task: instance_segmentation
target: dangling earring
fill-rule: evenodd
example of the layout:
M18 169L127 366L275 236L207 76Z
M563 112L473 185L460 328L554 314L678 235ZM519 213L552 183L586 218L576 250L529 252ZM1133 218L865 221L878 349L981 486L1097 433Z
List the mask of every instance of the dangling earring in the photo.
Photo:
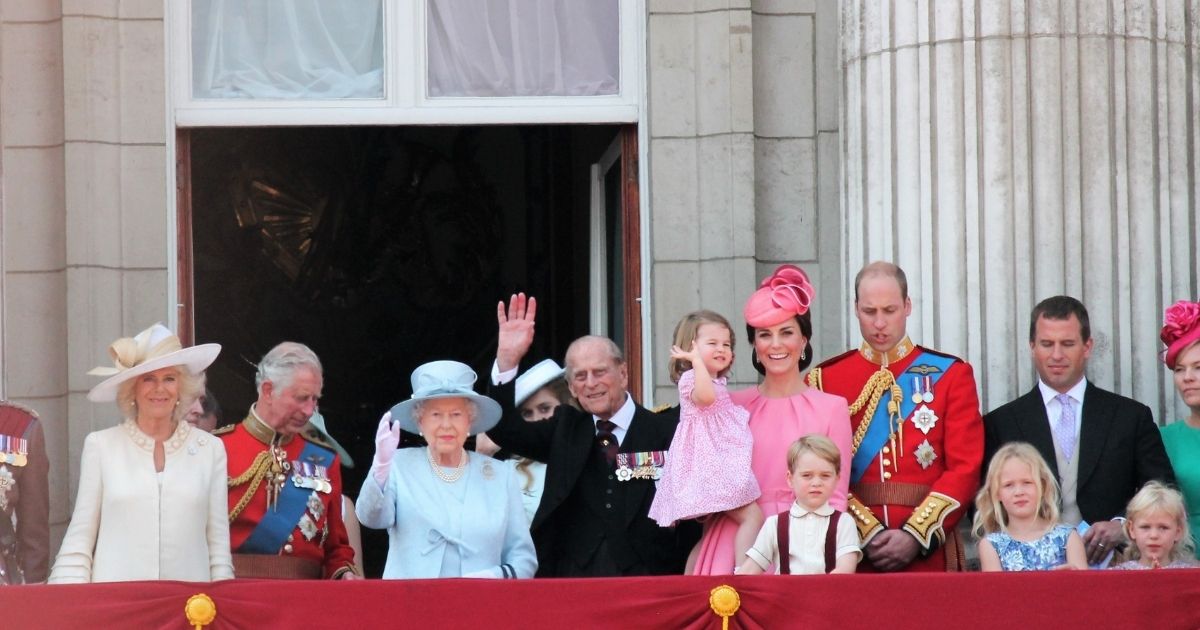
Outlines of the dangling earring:
M803 361L807 359L808 352L808 348L806 346L802 351L801 355L800 356L800 360Z
M178 407L180 403L181 402L177 399L174 404L175 407Z

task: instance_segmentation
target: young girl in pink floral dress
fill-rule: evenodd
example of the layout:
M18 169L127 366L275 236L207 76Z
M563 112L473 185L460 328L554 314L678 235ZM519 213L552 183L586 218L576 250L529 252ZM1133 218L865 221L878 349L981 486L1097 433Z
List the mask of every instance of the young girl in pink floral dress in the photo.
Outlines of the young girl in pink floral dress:
M663 526L671 526L677 521L723 512L737 523L733 559L740 559L753 543L764 520L764 515L757 503L760 490L750 465L753 440L748 425L749 413L731 401L726 386L726 378L734 358L734 334L727 320L716 312L701 310L686 315L676 327L670 365L672 379L679 385L680 418L648 516Z

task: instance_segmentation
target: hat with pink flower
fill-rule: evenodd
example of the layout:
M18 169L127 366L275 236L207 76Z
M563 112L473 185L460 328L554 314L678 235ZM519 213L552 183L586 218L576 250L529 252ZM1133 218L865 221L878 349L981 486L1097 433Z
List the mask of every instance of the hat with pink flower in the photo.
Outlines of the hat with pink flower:
M1168 368L1174 369L1178 355L1185 349L1200 340L1200 303L1181 300L1171 306L1165 311L1163 327L1160 334L1160 338L1166 346L1164 354L1164 361Z
M763 280L758 290L750 296L743 310L745 321L754 328L764 328L776 325L796 316L807 313L815 293L806 273L796 265L782 264L770 276Z

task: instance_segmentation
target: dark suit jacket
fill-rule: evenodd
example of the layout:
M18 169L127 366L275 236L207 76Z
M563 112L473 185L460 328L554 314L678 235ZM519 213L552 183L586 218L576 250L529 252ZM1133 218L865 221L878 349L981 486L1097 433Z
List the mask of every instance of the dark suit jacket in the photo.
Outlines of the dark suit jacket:
M514 406L513 383L489 388L489 396L500 403L504 410L503 420L487 433L502 448L547 463L545 483L541 501L531 527L539 558L539 576L553 575L561 554L569 548L572 524L593 515L570 507L580 505L579 501L569 501L573 492L580 491L580 480L595 442L595 426L591 415L567 405L560 405L550 419L533 423L524 421ZM681 574L689 543L695 542L687 526L669 529L660 527L647 516L654 494L655 484L649 480L633 480L625 482L624 531L619 533L640 557L641 568L629 570L622 567L622 574ZM678 421L677 413L654 414L638 405L619 452L642 452L668 449Z
M1143 484L1154 479L1170 483L1175 479L1158 428L1147 405L1099 388L1089 382L1085 391L1078 447L1077 504L1084 519L1092 523L1123 515L1127 503ZM1022 441L1032 444L1041 454L1059 479L1052 433L1040 390L1036 385L1031 392L994 410L985 416L985 462L989 462L997 450L1007 442Z

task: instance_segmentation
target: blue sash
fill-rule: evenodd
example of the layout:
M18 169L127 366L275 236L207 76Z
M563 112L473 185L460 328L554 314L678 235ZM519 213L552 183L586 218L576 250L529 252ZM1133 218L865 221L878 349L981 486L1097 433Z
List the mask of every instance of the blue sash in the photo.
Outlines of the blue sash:
M888 441L890 436L887 403L882 397L890 395L885 391L878 404L865 435L853 457L851 465L851 483L858 483L870 463ZM907 370L896 379L902 393L900 404L900 417L906 421L913 412L916 406L912 401L913 388L912 383L912 376L930 376L931 390L955 360L951 357L933 353L925 353L918 350L919 354ZM925 368L915 372L913 368Z
M275 511L268 508L263 517L251 534L235 552L242 553L276 555L285 543L287 538L297 526L301 517L307 508L307 501L313 490L296 486L289 477L284 483L277 498ZM333 460L333 452L311 442L306 443L297 460L307 462L313 462L331 469Z

